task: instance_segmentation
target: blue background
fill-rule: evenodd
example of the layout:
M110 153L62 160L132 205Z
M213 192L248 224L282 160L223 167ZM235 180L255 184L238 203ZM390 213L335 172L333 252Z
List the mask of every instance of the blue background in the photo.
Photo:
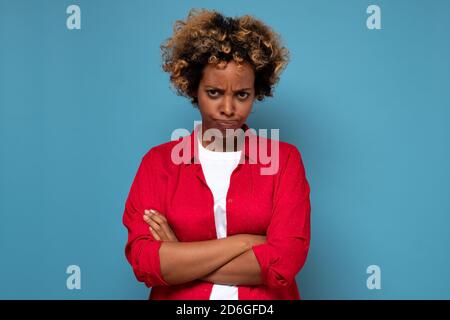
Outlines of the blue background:
M227 15L237 16L249 13L263 20L281 34L293 57L275 91L275 97L256 104L248 122L251 128L280 128L280 139L295 144L302 154L311 188L312 214L312 241L307 263L297 278L302 299L450 299L450 165L450 87L450 1L432 1L236 1L32 1L0 0L0 298L43 299L147 299L150 290L136 280L124 256L126 230L122 223L124 203L141 158L151 147L169 140L171 132L178 127L192 130L194 120L201 120L200 115L185 98L177 96L169 87L168 75L162 72L159 44L171 35L173 21L184 18L192 6L216 9ZM366 9L371 3L381 6L382 30L368 30ZM68 30L66 9L71 3L81 7L81 30ZM366 267L374 264L381 267L381 290L368 290ZM68 290L66 268L73 264L81 267L81 290Z

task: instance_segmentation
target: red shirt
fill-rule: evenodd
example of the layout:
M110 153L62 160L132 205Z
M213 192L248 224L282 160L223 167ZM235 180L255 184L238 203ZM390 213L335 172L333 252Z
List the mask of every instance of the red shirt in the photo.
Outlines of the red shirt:
M252 246L252 250L260 265L263 284L255 286L238 285L238 300L264 300L301 299L295 277L306 261L310 243L310 189L306 177L301 154L295 146L286 142L278 141L278 171L273 174L261 174L261 169L275 165L260 160L253 151L261 149L261 143L266 142L267 150L265 154L272 155L271 139L255 135L245 123L242 127L246 132L241 161L231 174L227 198L227 235L242 234L266 235L267 243ZM162 242L153 238L143 217L144 209L154 209L164 214L179 241L199 241L216 239L213 195L208 186L198 159L197 130L193 129L190 135L152 147L142 158L125 204L123 222L128 230L128 238L125 253L137 279L152 288L149 299L165 299L208 300L214 283L199 280L177 285L170 285L162 277L160 266L159 249ZM188 160L178 164L171 160L172 152L176 152ZM250 143L250 137L257 137L258 143L255 150Z

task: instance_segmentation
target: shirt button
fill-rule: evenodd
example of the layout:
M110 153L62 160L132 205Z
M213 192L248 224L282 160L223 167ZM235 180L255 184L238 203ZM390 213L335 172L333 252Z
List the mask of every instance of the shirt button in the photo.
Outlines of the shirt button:
M228 199L228 203L231 203L232 201L232 199Z

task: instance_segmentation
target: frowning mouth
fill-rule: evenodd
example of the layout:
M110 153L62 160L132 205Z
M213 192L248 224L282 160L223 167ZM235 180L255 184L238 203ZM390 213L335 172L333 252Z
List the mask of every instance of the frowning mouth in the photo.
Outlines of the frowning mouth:
M237 128L239 125L240 124L236 121L231 121L219 120L214 121L222 128Z

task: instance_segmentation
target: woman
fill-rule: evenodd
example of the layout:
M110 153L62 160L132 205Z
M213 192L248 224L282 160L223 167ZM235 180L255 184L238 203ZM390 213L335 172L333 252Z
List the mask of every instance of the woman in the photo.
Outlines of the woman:
M228 18L214 11L202 10L191 10L186 21L176 21L173 36L162 45L164 71L169 72L171 81L178 93L191 99L192 104L199 109L203 121L188 136L153 147L143 157L127 198L123 221L128 230L128 239L125 252L138 280L152 288L149 299L240 299L300 299L295 277L305 263L310 243L310 191L300 153L294 145L254 135L246 123L255 99L262 100L267 96L272 96L272 90L288 60L288 50L280 45L280 39L267 25L252 17ZM276 166L261 160L261 154L270 155Z

